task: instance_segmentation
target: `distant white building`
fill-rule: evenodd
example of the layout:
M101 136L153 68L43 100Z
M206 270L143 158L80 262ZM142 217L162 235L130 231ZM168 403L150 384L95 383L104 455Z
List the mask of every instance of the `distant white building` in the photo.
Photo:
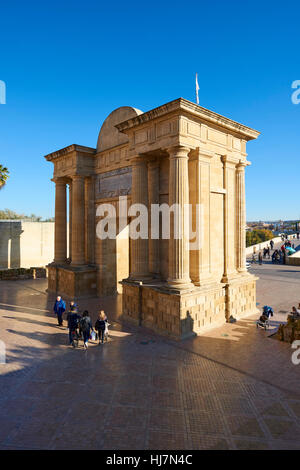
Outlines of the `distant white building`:
M44 266L53 261L54 255L54 222L36 222L17 220L0 220L0 269L40 267Z

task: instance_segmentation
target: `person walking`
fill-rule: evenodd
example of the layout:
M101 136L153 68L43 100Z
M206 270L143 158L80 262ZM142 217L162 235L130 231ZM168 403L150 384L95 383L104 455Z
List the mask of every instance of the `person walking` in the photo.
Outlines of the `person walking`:
M107 322L107 316L106 316L104 311L102 309L99 313L98 318L96 321L95 326L96 331L97 329L99 341L99 345L104 343L104 338Z
M65 312L66 308L65 302L62 300L61 296L57 296L53 309L54 313L57 315L58 325L59 326L63 326L63 313Z
M274 244L273 240L271 240L270 243L271 250L273 250Z
M262 254L260 250L258 257L259 261L259 265L261 265L263 260Z
M70 302L69 311L74 311L72 310L78 309L78 304L73 300Z
M91 331L93 331L93 329L89 313L86 309L83 313L83 315L80 321L80 328L82 332L84 344L84 348L87 349L88 347L88 341L90 337Z
M69 343L75 348L74 337L76 334L77 330L81 317L79 314L77 309L72 309L74 310L70 310L67 316L68 325L69 331Z

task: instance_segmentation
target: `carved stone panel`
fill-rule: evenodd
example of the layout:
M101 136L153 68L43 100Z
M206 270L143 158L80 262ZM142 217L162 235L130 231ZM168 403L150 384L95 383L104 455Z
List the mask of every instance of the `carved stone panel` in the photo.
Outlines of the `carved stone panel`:
M97 175L96 192L96 198L99 199L109 198L123 196L127 195L131 193L132 177L132 172L131 167L125 167Z

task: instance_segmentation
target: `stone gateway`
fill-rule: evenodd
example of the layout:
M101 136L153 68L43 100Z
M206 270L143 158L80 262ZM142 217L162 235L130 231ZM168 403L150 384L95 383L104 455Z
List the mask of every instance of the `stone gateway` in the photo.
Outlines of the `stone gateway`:
M123 317L137 324L146 326L157 332L177 339L200 333L224 323L231 315L237 319L256 312L256 278L247 272L245 265L245 168L248 164L245 143L258 137L259 132L184 99L180 98L144 113L132 107L119 107L107 117L101 128L96 149L73 144L44 157L54 164L55 200L55 259L49 266L48 290L72 297L102 296L122 293ZM184 236L178 237L174 234L172 213L169 239L164 236L131 238L127 229L133 219L130 211L120 214L120 199L126 201L128 208L134 204L143 204L150 212L153 204L177 205L181 208L177 222L181 233L187 234L186 227L201 234L198 249L190 249L192 243ZM103 215L98 216L97 208L102 204L113 205L116 216L116 237L102 239L96 235L97 224ZM69 221L69 249L67 254L67 217ZM197 206L201 209L201 217L197 218ZM151 232L151 218L149 217L149 235Z

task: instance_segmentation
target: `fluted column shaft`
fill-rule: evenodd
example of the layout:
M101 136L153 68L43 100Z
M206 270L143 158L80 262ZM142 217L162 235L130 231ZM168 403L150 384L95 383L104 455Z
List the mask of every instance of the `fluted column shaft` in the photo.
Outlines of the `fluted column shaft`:
M148 189L149 211L149 234L151 229L150 225L152 222L150 217L152 204L159 204L159 168L160 168L158 160L150 160L148 163ZM149 235L149 270L151 274L155 277L159 275L160 270L159 253L159 239L154 239Z
M69 259L72 260L72 182L70 182L69 185Z
M94 195L95 191L95 179L93 175L85 179L85 258L87 264L94 263L94 257L95 235L95 199Z
M203 285L212 281L211 270L211 235L210 231L211 227L211 201L210 197L211 163L210 163L213 153L198 149L191 153L189 160L190 203L192 206L192 216L193 218L192 229L196 234L195 241L198 240L197 246L190 251L190 275L193 283L198 286Z
M177 218L171 210L170 225L169 256L169 273L168 282L169 286L179 289L183 289L191 286L189 274L189 240L188 236L189 224L189 211L186 205L189 204L189 189L188 166L188 158L189 148L179 146L168 149L170 165L169 168L169 203L170 209L175 203L179 208ZM178 219L175 227L174 225L174 217Z
M236 188L235 171L236 161L225 155L222 157L223 167L223 174L225 194L224 195L224 270L222 282L228 283L230 279L235 277L237 273L236 262Z
M148 176L147 163L139 157L132 159L132 183L131 204L143 204L148 208ZM148 239L137 238L131 240L131 267L130 278L134 280L140 280L149 277L148 252Z
M57 263L65 263L67 255L67 236L66 213L66 183L62 180L56 180L55 183L56 187L55 188L55 248L54 261Z
M236 168L236 229L237 251L237 270L240 272L246 272L246 254L245 250L246 244L245 230L246 224L246 218L245 195L245 169L246 163L240 162Z
M85 265L85 221L84 212L85 207L84 190L84 176L73 176L72 189L72 265Z

